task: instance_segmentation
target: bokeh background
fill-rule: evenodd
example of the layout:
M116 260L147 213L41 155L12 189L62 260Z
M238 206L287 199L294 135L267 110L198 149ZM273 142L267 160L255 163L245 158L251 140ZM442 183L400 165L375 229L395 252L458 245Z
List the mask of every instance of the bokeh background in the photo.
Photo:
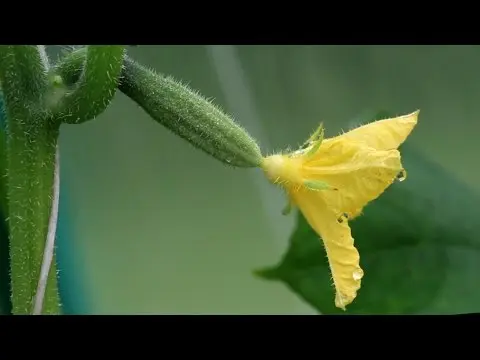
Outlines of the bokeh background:
M119 92L110 107L96 120L80 125L61 125L62 214L59 249L60 274L69 313L119 314L315 314L313 310L281 283L263 281L251 275L253 269L277 262L284 251L294 224L294 218L280 215L285 201L281 192L268 184L259 171L229 168L199 151L155 122L132 101ZM409 139L421 153L439 163L476 190L480 181L480 168L477 163L480 105L477 96L480 92L480 46L471 46L148 46L129 48L129 55L147 66L186 82L229 112L257 139L266 153L299 145L322 120L329 136L352 126L359 119L384 110L401 115L420 109L419 125ZM51 53L55 57L60 48L52 48Z

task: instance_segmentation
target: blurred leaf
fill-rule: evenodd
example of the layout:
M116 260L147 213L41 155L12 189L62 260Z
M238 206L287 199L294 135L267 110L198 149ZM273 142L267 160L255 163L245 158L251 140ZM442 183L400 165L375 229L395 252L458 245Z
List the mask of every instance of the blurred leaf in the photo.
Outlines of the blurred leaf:
M5 111L2 91L0 89L0 211L3 214L7 214L8 205L7 207L6 177L4 176L6 173L6 135L5 131L6 127Z
M6 315L11 314L12 307L10 299L10 281L9 272L10 268L9 259L9 246L7 224L2 215L1 214L0 225L0 315Z
M325 252L321 241L299 212L297 226L291 238L289 249L278 266L257 271L257 275L266 279L281 281L320 312L326 314L439 314L480 312L480 288L477 283L480 270L480 241L476 227L477 221L476 209L480 206L480 197L440 166L426 159L409 147L407 142L401 150L404 165L408 172L408 179L400 183L395 183L378 199L365 207L363 215L350 222L355 243L360 253L360 263L365 272L361 288L355 300L344 312L334 306L334 292ZM382 113L381 119L387 116Z
M4 114L3 97L0 90L0 176L0 255L0 314L11 314L10 289L9 264L9 248L7 222L6 223L7 212L6 179L4 175L6 171L6 150L5 143L6 139L4 129L5 131L5 121Z

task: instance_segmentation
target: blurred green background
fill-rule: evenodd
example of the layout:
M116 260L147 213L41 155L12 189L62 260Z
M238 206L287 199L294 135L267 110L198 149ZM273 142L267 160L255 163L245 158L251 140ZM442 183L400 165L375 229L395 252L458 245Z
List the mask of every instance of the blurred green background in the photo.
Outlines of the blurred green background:
M81 296L76 295L74 312L101 314L150 314L154 313L227 314L315 314L313 310L281 283L263 281L251 275L253 269L276 262L285 250L296 218L280 215L285 202L281 192L267 183L260 171L229 168L197 150L152 120L132 101L119 92L110 107L96 120L80 125L61 125L62 194L68 196L69 220L75 235L59 244L61 253L68 246L66 258L73 266L65 267L60 276L71 277ZM128 51L131 57L152 68L186 82L229 112L258 140L265 153L297 146L323 120L328 137L352 126L358 118L384 110L401 115L420 109L419 124L409 139L419 150L476 189L480 180L480 172L477 162L480 104L476 97L480 92L480 75L476 67L480 60L480 46L149 46L141 45Z

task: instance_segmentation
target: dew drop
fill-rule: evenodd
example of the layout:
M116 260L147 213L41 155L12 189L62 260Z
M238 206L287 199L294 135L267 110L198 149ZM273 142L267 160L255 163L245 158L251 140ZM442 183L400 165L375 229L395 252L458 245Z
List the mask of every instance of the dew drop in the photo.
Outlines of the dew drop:
M355 281L360 280L363 276L364 274L362 270L361 269L359 270L354 271L352 276Z
M397 175L396 179L400 182L404 181L406 179L407 175L406 171L403 168Z

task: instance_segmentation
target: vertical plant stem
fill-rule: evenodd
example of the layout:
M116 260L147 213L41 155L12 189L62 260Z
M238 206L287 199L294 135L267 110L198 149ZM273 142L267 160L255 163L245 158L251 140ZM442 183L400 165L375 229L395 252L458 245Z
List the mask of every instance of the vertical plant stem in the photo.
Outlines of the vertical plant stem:
M8 180L10 241L12 296L13 314L31 314L42 262L43 254L47 236L54 183L53 175L55 170L55 156L58 134L58 128L44 127L33 129L26 129L18 124L18 119L9 119L9 134L7 142L8 154ZM60 310L60 301L58 292L55 261L54 260L48 275L48 280L45 291L43 314L58 314Z
M43 258L37 290L35 298L33 314L38 316L42 311L46 288L48 281L48 277L53 259L55 248L55 243L58 215L60 188L60 167L59 150L57 145L55 157L54 182L53 185L53 195L51 211L48 226L48 230L46 242L44 250Z
M125 49L123 45L92 45L85 49L86 55L80 67L77 81L73 84L65 84L64 79L51 68L43 46L23 45L0 45L0 81L4 94L7 122L7 184L10 242L12 305L14 314L56 314L60 312L60 302L57 284L55 260L55 237L58 208L58 192L57 145L60 123L78 124L93 119L105 110L115 94L122 69Z
M17 91L21 91L23 99L26 99L35 101L41 99L46 90L48 83L47 75L49 64L48 58L45 51L45 47L42 45L32 46L34 45L11 45L10 57L10 61L16 65L11 70L11 75L14 76L18 79L17 86Z
M33 302L40 273L52 201L53 178L55 167L55 155L59 130L59 122L48 121L48 116L44 109L44 95L48 88L48 63L43 47L26 45L11 46L1 45L0 50L0 79L4 96L7 124L7 182L10 246L12 305L12 314L31 314L33 310ZM55 261L54 260L49 273L45 294L43 310L43 314L58 314L60 310L60 301L58 292Z

